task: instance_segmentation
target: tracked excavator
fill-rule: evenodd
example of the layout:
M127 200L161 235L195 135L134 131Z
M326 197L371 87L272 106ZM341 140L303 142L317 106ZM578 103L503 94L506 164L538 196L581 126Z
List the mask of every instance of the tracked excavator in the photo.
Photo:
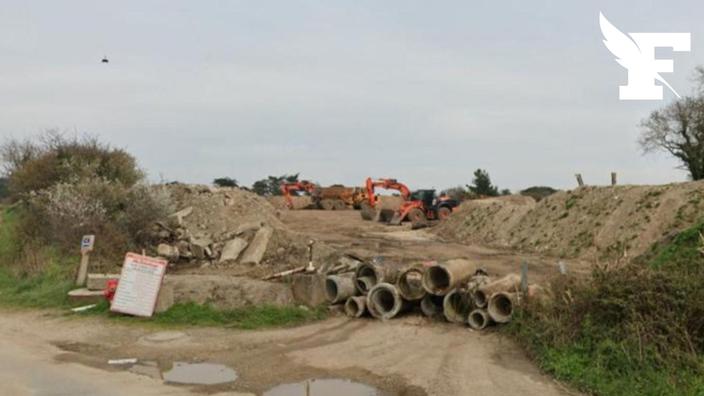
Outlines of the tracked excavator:
M307 192L308 194L313 195L314 191L319 187L313 183L309 181L304 180L302 181L281 183L280 187L281 191L286 201L286 204L289 209L293 209L294 205L293 204L292 193L297 192Z

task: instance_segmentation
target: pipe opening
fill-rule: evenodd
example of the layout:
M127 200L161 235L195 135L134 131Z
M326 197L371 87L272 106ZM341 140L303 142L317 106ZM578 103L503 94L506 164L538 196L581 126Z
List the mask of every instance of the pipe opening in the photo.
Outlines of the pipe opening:
M511 316L513 309L513 304L510 298L504 294L500 294L496 296L494 306L495 312L496 312L503 316Z
M378 282L378 278L374 268L368 265L362 265L358 270L356 274L356 285L358 289L363 293L367 293Z
M348 316L353 317L357 317L361 316L362 313L359 311L363 311L364 307L360 306L356 298L350 298L346 301L345 306L345 312Z
M398 282L398 287L401 294L405 297L409 299L416 299L422 297L425 292L423 288L422 281L422 272L416 269L412 269L402 274Z
M480 290L476 290L473 295L475 304L479 307L485 307L488 303L486 294L484 291Z
M441 291L446 289L450 287L450 275L445 268L437 266L428 268L428 277L430 285L429 286L435 291Z
M396 299L394 295L390 290L384 289L377 289L372 297L372 300L377 308L383 314L391 312L394 308L396 304Z
M474 329L479 330L484 329L488 324L488 317L486 313L480 310L476 310L471 312L468 318L468 322L470 326Z
M338 286L336 282L332 279L329 278L325 280L325 287L326 295L329 301L336 301L338 297Z
M460 323L464 323L471 308L471 305L468 296L465 291L457 290L453 290L447 295L443 301L443 313L448 321Z
M421 310L423 314L429 317L435 316L440 314L443 310L443 297L427 294L421 301Z

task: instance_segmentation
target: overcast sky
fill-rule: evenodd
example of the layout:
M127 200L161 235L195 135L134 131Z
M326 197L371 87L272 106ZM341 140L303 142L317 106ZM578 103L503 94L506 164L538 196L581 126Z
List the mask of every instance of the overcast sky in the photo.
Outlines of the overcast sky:
M598 20L600 10L622 32L692 32L692 52L658 51L658 56L674 59L675 73L662 75L680 94L691 92L693 68L704 61L704 1L484 1L244 1L1 1L0 6L0 134L25 138L49 128L91 133L134 154L151 179L209 183L215 177L230 176L247 185L267 175L295 172L325 185L334 183L361 184L365 177L395 177L415 188L441 188L470 182L474 168L486 168L498 186L518 189L537 184L571 189L575 172L582 172L587 183L606 184L616 170L622 183L666 183L687 178L666 155L642 155L636 143L641 119L674 98L665 88L665 101L618 101L618 86L625 83L627 74L603 45ZM111 63L99 62L105 54Z

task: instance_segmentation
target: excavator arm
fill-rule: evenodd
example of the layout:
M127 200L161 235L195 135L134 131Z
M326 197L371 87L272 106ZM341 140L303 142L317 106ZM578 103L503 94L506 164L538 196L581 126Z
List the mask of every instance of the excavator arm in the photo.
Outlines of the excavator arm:
M370 177L367 177L366 182L367 198L370 205L373 207L376 205L376 200L375 189L379 188L399 191L404 201L408 200L411 194L410 189L404 184L399 182L395 179L379 179L375 180Z
M292 192L299 191L304 191L312 194L317 187L315 184L304 180L305 181L281 183L280 187L281 191L286 201L287 207L292 210L293 207Z

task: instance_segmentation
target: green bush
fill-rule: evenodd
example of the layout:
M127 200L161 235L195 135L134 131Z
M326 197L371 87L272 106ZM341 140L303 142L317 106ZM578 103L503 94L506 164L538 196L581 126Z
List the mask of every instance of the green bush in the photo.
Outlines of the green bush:
M552 297L547 303L530 305L520 312L508 330L527 346L545 370L585 391L602 395L659 395L704 394L704 259L700 251L702 244L699 233L704 227L699 225L681 233L669 242L655 248L648 257L627 265L596 269L588 280L579 280L563 277L553 280L550 288Z

